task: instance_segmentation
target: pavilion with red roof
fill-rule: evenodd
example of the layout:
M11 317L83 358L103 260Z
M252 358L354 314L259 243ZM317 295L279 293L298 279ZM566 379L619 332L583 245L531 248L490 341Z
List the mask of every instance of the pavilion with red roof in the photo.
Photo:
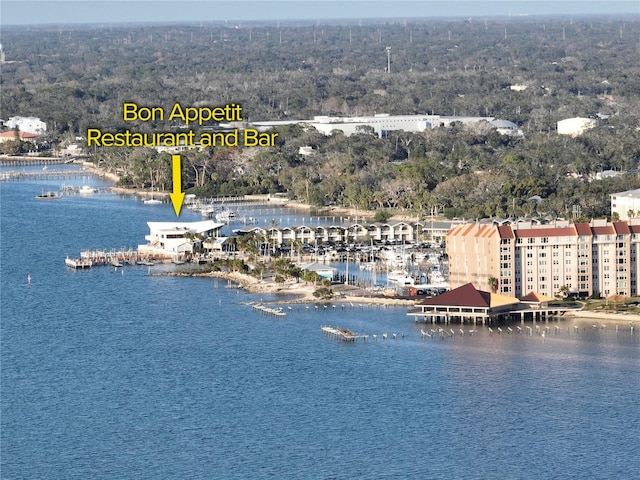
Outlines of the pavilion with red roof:
M548 303L554 299L537 293L531 292L521 299L480 290L471 283L469 283L434 297L421 300L415 303L416 308L407 313L417 321L421 318L426 322L436 323L441 321L448 323L453 320L463 323L467 320L474 323L490 323L494 320L510 319L514 314L524 321L527 313L534 320L539 318L544 319L550 316L563 314L568 309L559 307L549 307Z

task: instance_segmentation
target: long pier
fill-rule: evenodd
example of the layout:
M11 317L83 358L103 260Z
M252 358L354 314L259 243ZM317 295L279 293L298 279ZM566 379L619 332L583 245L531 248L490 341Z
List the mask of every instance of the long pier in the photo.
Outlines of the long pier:
M74 178L92 176L103 177L94 171L67 169L64 170L60 169L43 169L45 170L23 171L15 170L4 172L2 172L2 179L7 180L29 180L33 179L46 178L50 179L55 178Z
M0 155L0 166L6 167L7 166L28 166L43 165L64 164L73 163L73 161L68 158L58 157L20 156L14 156Z
M272 197L268 195L240 195L238 196L222 196L189 198L185 199L184 205L188 208L196 211L213 206L225 206L229 207L246 206L266 206L270 205L277 206L285 206L289 199L284 198Z
M146 255L140 255L137 250L131 249L125 249L115 250L85 250L81 252L79 258L66 258L65 263L68 267L78 269L86 269L95 266L111 266L120 267L124 265L150 265L157 261L166 261L166 258L153 258Z

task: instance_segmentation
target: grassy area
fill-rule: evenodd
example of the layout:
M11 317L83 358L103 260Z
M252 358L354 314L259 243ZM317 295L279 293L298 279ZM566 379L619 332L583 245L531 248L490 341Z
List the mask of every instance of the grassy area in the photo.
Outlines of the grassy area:
M595 300L586 300L583 304L583 310L609 312L625 312L637 314L640 314L640 297L632 297L630 298L624 298L616 300L601 299Z

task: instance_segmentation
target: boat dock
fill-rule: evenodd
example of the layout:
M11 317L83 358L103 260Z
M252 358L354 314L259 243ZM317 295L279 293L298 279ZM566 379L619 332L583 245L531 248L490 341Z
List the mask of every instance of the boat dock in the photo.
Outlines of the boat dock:
M269 307L265 305L257 303L259 304L253 304L252 307L257 310L266 315L277 317L285 317L286 314L281 307Z
M212 197L207 197L185 198L184 206L192 210L201 211L204 209L216 209L220 207L260 206L284 206L288 202L287 198L276 197L265 194L256 194L254 195L224 196Z
M31 171L19 170L15 170L3 172L3 178L7 180L30 180L42 178L51 179L61 179L80 178L92 176L104 177L104 175L91 171L76 169L46 169L42 170L35 170Z
M366 342L368 338L368 335L356 333L348 329L341 328L337 327L326 326L322 326L321 329L324 334L331 337L344 342L356 342L359 338Z
M106 266L121 267L125 265L153 265L155 261L167 261L163 258L152 258L147 255L140 255L137 250L129 249L122 249L120 250L112 250L108 251L102 250L85 250L81 252L79 258L66 258L65 263L69 268L80 269L90 268L93 266Z
M87 269L92 267L92 263L91 260L79 258L71 258L67 257L65 260L65 266L75 269Z

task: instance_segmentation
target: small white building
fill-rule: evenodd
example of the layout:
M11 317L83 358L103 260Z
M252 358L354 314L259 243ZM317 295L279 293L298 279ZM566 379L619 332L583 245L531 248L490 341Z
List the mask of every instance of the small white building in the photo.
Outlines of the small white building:
M5 124L6 127L10 129L15 129L16 127L22 132L26 132L40 135L45 133L47 128L46 123L42 121L36 117L27 117L15 116L9 118Z
M195 247L202 245L205 240L216 235L217 231L225 225L211 220L206 220L197 222L147 222L150 232L145 238L149 243L145 245L138 245L138 252L143 255L147 255L171 258L172 257L185 255L193 253Z
M337 270L336 268L321 264L317 263L311 263L300 266L303 271L309 271L317 273L320 278L332 280L334 277Z
M622 192L616 193L610 195L611 201L611 214L617 214L620 221L626 221L632 218L640 217L640 189L635 189Z
M494 119L490 123L497 131L499 133L503 135L523 136L523 132L519 129L516 123L506 120Z
M576 136L580 135L586 131L596 126L596 120L588 118L576 117L562 120L557 123L557 133L560 135L565 135Z

